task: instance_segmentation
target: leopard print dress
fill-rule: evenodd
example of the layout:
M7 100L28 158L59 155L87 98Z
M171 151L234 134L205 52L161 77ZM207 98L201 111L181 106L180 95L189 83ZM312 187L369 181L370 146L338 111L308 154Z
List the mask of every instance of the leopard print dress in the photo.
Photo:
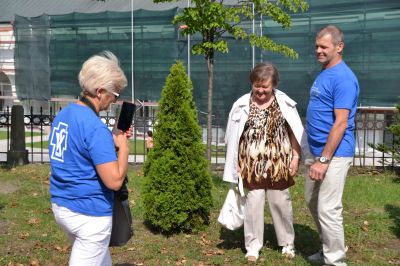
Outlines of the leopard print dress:
M238 163L243 181L244 187L250 190L257 189L273 189L282 190L294 185L294 180L289 174L290 163L292 158L292 151L289 134L290 129L283 115L275 98L269 107L265 109L259 109L250 99L250 110L248 119L245 124L244 129L239 142L239 154Z

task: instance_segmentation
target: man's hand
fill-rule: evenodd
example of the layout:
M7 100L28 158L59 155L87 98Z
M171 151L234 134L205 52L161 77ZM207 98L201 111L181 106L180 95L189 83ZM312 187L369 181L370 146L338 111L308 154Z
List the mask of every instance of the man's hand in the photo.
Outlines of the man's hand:
M329 166L329 164L323 164L318 161L316 161L310 166L309 171L309 178L315 181L322 181L324 178L326 173Z

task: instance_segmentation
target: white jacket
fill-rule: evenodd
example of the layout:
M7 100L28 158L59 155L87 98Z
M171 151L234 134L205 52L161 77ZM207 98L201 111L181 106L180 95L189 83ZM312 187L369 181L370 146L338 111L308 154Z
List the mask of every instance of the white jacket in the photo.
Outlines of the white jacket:
M238 181L239 175L236 168L238 160L238 147L240 138L244 129L245 122L247 121L249 112L250 93L248 93L239 98L233 105L229 115L225 136L226 152L225 166L224 169L223 180L227 182L237 183ZM283 92L276 89L274 91L279 106L282 113L292 130L298 143L300 144L302 152L302 159L308 158L311 154L308 147L307 138L302 122L296 108L297 103Z

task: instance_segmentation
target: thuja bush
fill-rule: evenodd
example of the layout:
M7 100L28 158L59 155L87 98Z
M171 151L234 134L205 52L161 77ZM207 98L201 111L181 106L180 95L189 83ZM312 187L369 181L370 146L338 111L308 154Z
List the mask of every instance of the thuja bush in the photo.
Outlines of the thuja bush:
M144 183L142 193L144 205L144 219L160 231L168 234L183 231L200 230L209 223L209 215L212 204L211 189L212 184L208 168L208 162L205 157L205 150L202 140L201 129L198 122L196 108L192 94L192 84L186 74L182 62L177 62L171 67L169 75L163 88L157 115L157 121L154 127L154 147L150 151L147 159L144 164Z

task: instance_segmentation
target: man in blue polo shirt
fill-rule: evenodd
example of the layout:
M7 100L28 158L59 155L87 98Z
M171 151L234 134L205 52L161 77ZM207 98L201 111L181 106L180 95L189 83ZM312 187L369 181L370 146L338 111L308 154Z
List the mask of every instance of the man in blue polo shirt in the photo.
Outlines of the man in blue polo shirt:
M357 102L359 91L358 79L342 59L344 44L343 33L338 27L330 25L321 29L316 35L315 50L318 61L322 66L322 70L317 77L310 90L310 99L307 111L307 133L310 150L315 157L315 161L307 168L305 187L305 195L306 201L317 226L322 244L322 250L307 258L313 262L318 262L329 265L345 265L346 250L344 241L342 196L348 170L352 162L355 149L355 140L354 133Z

